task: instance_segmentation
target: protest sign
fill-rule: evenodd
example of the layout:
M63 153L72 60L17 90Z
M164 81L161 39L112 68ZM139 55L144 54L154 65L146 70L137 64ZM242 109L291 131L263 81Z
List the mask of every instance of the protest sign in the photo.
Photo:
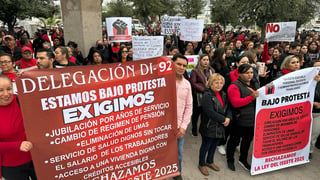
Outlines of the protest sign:
M161 56L163 53L163 36L133 36L132 38L133 56L133 60L137 60L142 59L157 57Z
M124 42L131 41L132 27L132 18L126 17L113 17L109 18L106 18L106 27L110 43L111 42Z
M285 41L292 42L295 40L296 26L297 22L295 21L291 22L284 22L272 23L268 23L266 29L266 40L267 38L269 42L276 41Z
M189 76L190 76L192 69L193 69L195 68L197 64L199 59L199 55L186 55L187 60L188 58L188 63L186 71ZM171 60L173 56L166 56L169 57Z
M202 40L202 36L204 25L204 20L188 19L184 19L181 21L180 30L181 32L180 39L186 41L200 41Z
M39 70L27 71L17 78L17 83L27 136L34 146L31 152L38 179L68 179L72 180L87 179L102 180L109 179L165 179L179 174L176 136L177 124L175 74L173 70L173 62L168 58L162 57L152 59L128 62L124 64L118 63L101 66L97 65L65 68L50 70Z
M312 118L311 114L312 110L314 94L316 82L313 78L319 72L320 68L307 68L287 74L259 89L259 96L256 101L256 111L255 132L251 171L252 175L263 173L297 165L309 162L308 158L310 147L310 133Z
M164 35L172 35L174 30L176 30L177 35L179 34L180 30L180 26L181 20L185 19L185 17L181 16L163 16L161 22L161 34Z

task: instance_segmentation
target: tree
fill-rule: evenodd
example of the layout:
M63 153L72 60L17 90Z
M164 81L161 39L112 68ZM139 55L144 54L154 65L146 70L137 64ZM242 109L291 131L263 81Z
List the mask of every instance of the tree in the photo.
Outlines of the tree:
M53 16L54 17L44 18L40 17L39 20L43 23L45 28L48 26L54 26L60 23L61 21L62 23L62 20L57 18Z
M132 7L133 6L129 5L128 1L124 0L114 0L108 3L107 2L107 6L103 6L102 9L102 17L103 21L106 17L131 17L133 16L133 12Z
M160 0L160 2L164 5L162 6L166 8L162 8L159 15L159 19L161 19L161 16L167 14L165 15L173 16L177 14L178 13L177 6L179 2L177 1L179 0Z
M14 32L14 27L17 22L17 19L24 19L30 17L48 17L53 16L57 8L53 5L53 1L51 0L0 0L0 20L5 24L8 26L9 33L13 34Z
M211 0L211 5L212 3L211 10L211 21L220 23L224 28L225 29L228 24L232 24L233 26L241 24L240 23L240 21L239 21L237 9L234 0Z
M256 22L259 27L260 25L262 32L262 39L265 35L266 24L272 22L297 21L297 27L313 18L315 13L317 9L315 5L318 3L318 0L293 0L289 1L277 0L266 0L262 1L250 0L234 0L238 9L239 13L239 18L245 22L247 21Z
M202 13L201 12L204 8L206 4L206 1L204 0L180 0L180 13L187 18L193 17L197 18L198 15Z
M133 2L134 15L138 17L142 18L142 23L143 21L144 25L147 25L148 21L149 18L153 19L163 11L163 9L167 8L169 7L165 7L165 6L161 1L157 0L129 0Z

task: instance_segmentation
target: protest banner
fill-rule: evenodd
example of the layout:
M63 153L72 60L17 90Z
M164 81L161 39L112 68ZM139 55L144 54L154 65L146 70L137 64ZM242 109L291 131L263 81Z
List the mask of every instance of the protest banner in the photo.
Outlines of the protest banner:
M291 22L284 22L272 23L268 23L266 27L266 40L267 38L269 42L276 41L285 41L292 42L295 40L296 26L297 22L295 21Z
M125 179L163 179L179 175L176 132L177 124L175 74L173 70L173 62L166 57L145 60L128 62L124 64L117 63L100 66L94 65L88 66L64 68L51 70L39 70L27 71L17 78L17 84L27 137L34 144L31 152L38 179L67 179L71 180L88 179L98 180Z
M293 72L283 76L263 87L258 90L259 96L256 100L256 111L255 132L253 152L251 170L251 174L254 175L276 170L309 162L310 138L311 133L312 111L314 94L316 82L313 78L319 72L320 68L308 68Z
M111 42L124 42L131 41L132 29L132 18L128 17L113 17L109 18L106 18L106 27L110 43Z
M133 60L145 59L149 58L158 57L162 55L163 53L163 36L133 36L132 38L133 56Z
M180 31L180 26L181 20L185 19L185 17L181 16L163 16L161 22L161 34L164 35L172 35L174 30L177 34L178 35Z
M190 76L192 69L194 69L194 66L195 68L197 64L199 59L199 55L185 55L188 60L188 63L186 71L189 76ZM173 56L166 56L169 57L171 60Z
M181 22L180 28L181 36L180 34L180 39L184 41L198 41L198 42L202 40L202 36L204 25L204 20L188 19L183 19Z

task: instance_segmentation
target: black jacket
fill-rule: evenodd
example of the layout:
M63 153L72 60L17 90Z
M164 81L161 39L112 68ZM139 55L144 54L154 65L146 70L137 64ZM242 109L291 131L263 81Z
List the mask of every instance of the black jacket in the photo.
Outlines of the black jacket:
M235 114L237 118L235 121L238 126L245 127L253 127L255 124L255 111L256 99L248 104L242 107L234 108ZM241 98L243 98L251 95L253 93L246 87L249 86L240 79L239 77L238 80L233 82L232 84L235 84L238 88L240 92ZM255 85L251 85L250 88L256 89L258 88L253 86Z
M13 57L15 62L16 61L17 61L21 59L22 58L21 49L20 47L16 47L16 45L13 49L13 53L11 50L11 49L6 46L1 46L0 49L0 51L2 51L8 54L11 54Z
M220 94L223 101L224 106L222 108L222 106L215 93L215 92L210 89L208 89L204 92L202 100L202 115L203 117L201 121L200 128L199 130L202 136L204 136L212 138L224 138L224 125L221 123L225 122L225 118L227 117L231 119L232 115L231 111L229 107L226 94L222 91L220 91Z

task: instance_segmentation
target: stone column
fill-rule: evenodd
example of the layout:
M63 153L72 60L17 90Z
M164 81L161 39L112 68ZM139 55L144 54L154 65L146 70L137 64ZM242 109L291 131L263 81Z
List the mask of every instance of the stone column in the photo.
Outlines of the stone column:
M86 57L91 47L94 46L97 40L102 40L102 29L101 12L101 8L102 0L61 0L61 6L63 21L65 42L72 41L76 42L84 57Z

